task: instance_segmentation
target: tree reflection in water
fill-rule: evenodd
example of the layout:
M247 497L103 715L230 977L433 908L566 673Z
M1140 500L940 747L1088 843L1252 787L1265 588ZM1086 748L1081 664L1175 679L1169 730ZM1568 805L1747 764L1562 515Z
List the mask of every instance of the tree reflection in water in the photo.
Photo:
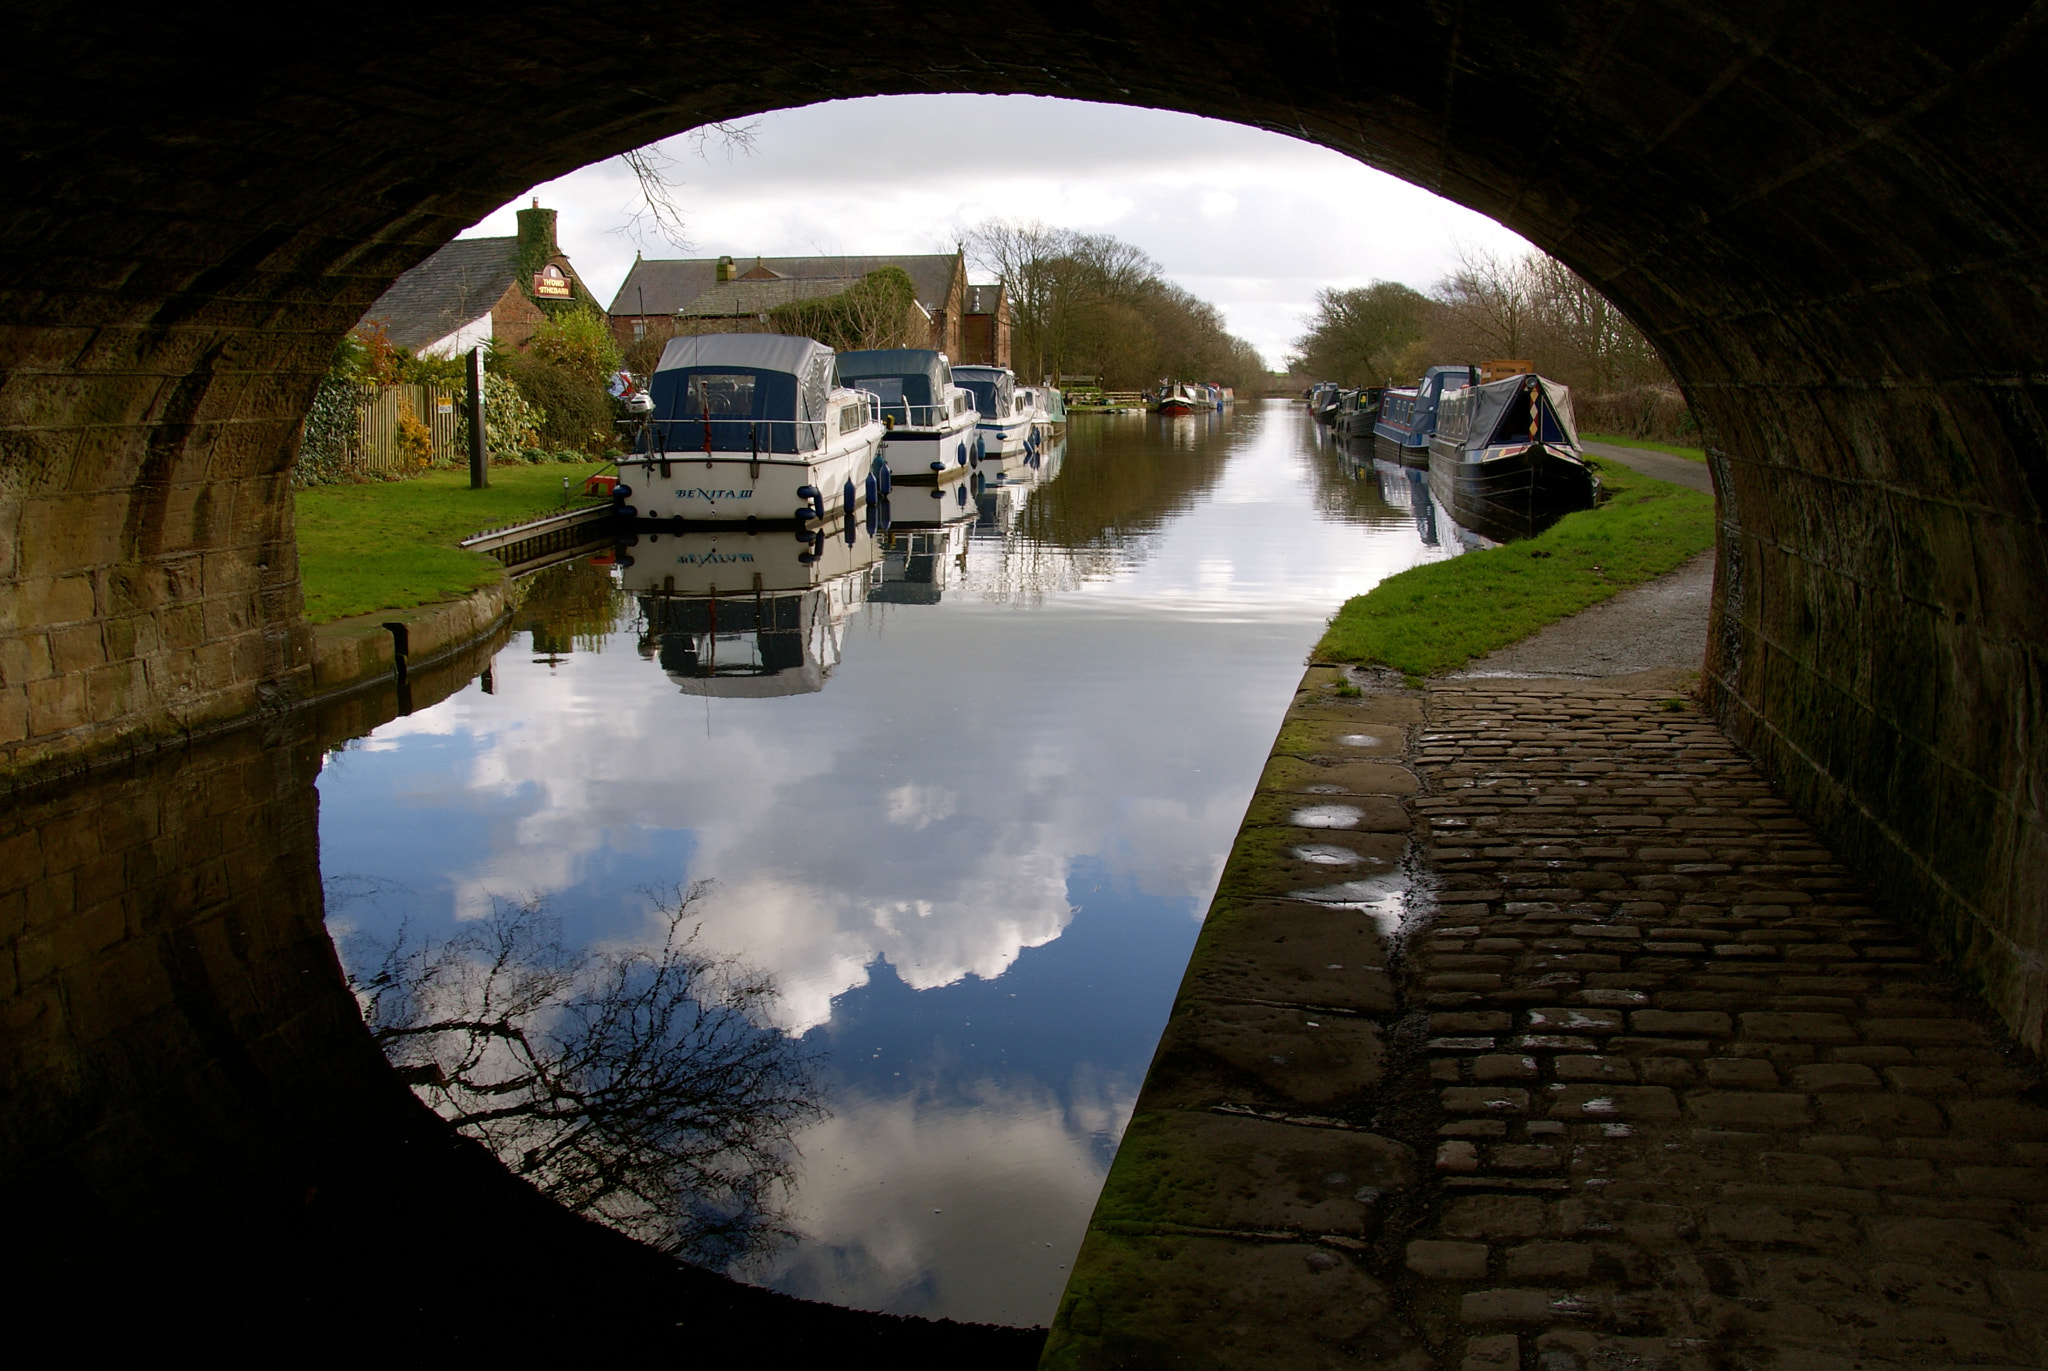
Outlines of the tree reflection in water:
M782 1207L793 1177L795 1128L824 1117L815 1054L772 1026L767 1015L777 993L769 976L700 949L688 914L702 884L660 901L667 934L658 947L597 951L570 949L543 900L495 901L493 914L442 942L414 942L403 927L389 944L361 934L344 942L350 982L377 1043L414 1090L456 1129L488 1146L505 1165L556 1201L694 1263L720 1269L769 1253L791 1238Z

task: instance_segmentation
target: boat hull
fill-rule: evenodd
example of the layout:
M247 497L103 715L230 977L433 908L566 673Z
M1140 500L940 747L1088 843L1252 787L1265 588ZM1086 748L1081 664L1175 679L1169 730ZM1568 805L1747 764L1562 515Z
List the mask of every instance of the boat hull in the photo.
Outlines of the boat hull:
M1418 470L1428 470L1431 466L1431 455L1429 446L1425 444L1411 444L1389 435L1382 426L1374 431L1375 456L1381 460Z
M1590 468L1568 449L1538 444L1516 450L1496 448L1466 450L1442 440L1432 445L1429 464L1429 489L1459 525L1498 543L1532 536L1567 513L1593 507L1598 488Z
M869 478L878 474L880 424L870 438L815 454L796 457L745 453L676 453L621 457L617 463L620 479L634 491L629 502L640 520L689 523L806 522L814 519L820 503L799 492L817 490L827 516L844 514L846 489L851 486L855 512L880 493L869 489Z
M1003 420L982 419L976 428L982 444L982 457L985 462L992 455L1006 457L1024 452L1029 442L1034 427L1031 414L1022 414Z
M1182 416L1203 412L1206 407L1200 407L1189 401L1174 399L1161 402L1156 408L1155 412L1171 416Z
M938 428L897 428L888 432L882 440L880 451L894 482L910 484L931 483L942 473L956 469L967 470L977 464L977 425L969 416L963 422Z

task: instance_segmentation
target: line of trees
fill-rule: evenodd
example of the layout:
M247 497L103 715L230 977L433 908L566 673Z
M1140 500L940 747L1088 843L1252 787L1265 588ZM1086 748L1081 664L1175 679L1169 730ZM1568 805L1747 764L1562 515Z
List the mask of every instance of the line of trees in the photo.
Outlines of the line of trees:
M988 221L965 234L962 247L977 268L1003 286L1009 302L1013 367L1022 377L1093 375L1106 390L1137 390L1165 378L1212 382L1250 391L1264 383L1266 365L1253 345L1230 334L1218 309L1162 277L1163 268L1140 249L1108 235L1083 233L1032 222Z
M1331 380L1347 386L1410 384L1431 364L1526 359L1540 372L1573 388L1582 425L1636 436L1683 440L1695 435L1690 414L1652 344L1598 290L1560 261L1538 251L1507 257L1470 247L1460 250L1457 266L1425 294L1396 282L1376 281L1362 288L1321 290L1290 367L1305 380Z

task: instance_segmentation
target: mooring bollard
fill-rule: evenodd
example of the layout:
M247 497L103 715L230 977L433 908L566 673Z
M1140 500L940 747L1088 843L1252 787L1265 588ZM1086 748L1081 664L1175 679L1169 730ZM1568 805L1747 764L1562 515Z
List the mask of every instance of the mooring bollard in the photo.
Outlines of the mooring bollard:
M402 684L408 680L409 630L407 623L391 621L380 625L391 633L393 639L394 657L394 676L396 681Z

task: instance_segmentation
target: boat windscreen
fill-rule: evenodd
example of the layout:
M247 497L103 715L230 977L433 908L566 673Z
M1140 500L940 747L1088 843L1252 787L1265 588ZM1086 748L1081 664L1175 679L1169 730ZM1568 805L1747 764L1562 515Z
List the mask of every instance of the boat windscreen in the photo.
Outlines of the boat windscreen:
M956 375L956 381L974 397L976 409L985 417L1000 417L996 396L996 382L993 378L987 379L976 377L960 377Z

